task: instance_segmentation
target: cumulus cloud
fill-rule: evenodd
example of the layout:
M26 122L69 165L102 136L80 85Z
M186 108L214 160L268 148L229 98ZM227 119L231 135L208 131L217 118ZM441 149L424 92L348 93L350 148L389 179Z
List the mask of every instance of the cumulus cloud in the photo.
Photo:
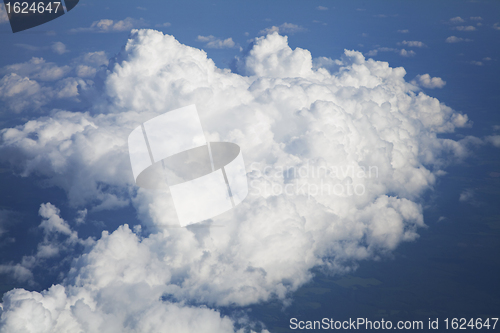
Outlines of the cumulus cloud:
M259 32L259 34L264 35L271 34L275 32L282 34L294 34L294 33L306 31L306 29L299 25L294 24L286 22L279 26L273 26L269 28L264 29Z
M420 41L409 41L403 40L405 41L401 42L402 44L407 46L410 47L420 47L418 48L427 47L425 46L427 45Z
M416 55L416 53L412 50L401 49L385 47L379 47L379 48L371 50L365 54L368 56L375 56L380 52L394 52L402 56L407 57L411 57Z
M480 202L476 200L476 198L475 191L472 189L464 189L466 190L462 191L459 197L459 201L461 202L470 204L474 206L480 206L481 204Z
M408 29L404 29L402 30L397 30L397 32L402 33L409 33L409 30Z
M449 36L451 37L446 38L445 42L448 43L456 43L465 41L466 42L471 42L472 40L470 39L453 36Z
M32 270L38 267L46 272L50 270L60 271L58 269L65 263L72 260L71 254L79 247L83 249L94 245L95 241L91 238L84 240L79 238L77 232L71 229L67 222L59 216L60 212L56 207L49 203L40 205L39 214L42 218L39 228L43 234L43 241L37 245L37 252L33 255L28 255L23 257L21 262L16 264L12 263L0 265L0 274L9 274L19 282L27 282L33 285L35 282ZM48 259L58 258L56 262L50 262L53 264L48 266Z
M460 31L474 31L477 29L473 26L457 26L452 29L454 29Z
M496 147L500 148L500 135L491 135L493 136L488 136L486 137L486 141L490 143Z
M40 293L16 288L4 296L0 318L0 332L30 330L33 325L43 332L85 331L90 332L232 332L238 329L234 321L209 306L249 305L276 297L284 301L300 286L311 279L313 267L332 273L349 272L356 268L358 261L378 258L396 249L400 242L417 240L419 228L425 227L421 202L423 194L430 190L446 165L468 156L470 138L457 141L437 136L468 125L467 115L460 114L406 82L404 68L391 68L388 63L365 58L360 52L346 50L341 59L313 59L310 52L302 48L290 49L286 38L275 33L256 39L244 58L237 60L234 72L218 69L203 51L179 43L174 37L151 30L134 30L125 47L110 64L98 92L102 94L88 112L54 111L51 116L31 120L23 125L1 131L0 160L24 175L35 175L65 190L71 207L80 210L132 202L145 232L124 224L111 233L105 231L92 247L74 261L66 280ZM247 168L250 191L248 198L233 210L206 222L206 228L170 228L178 223L169 191L154 192L135 188L127 150L127 135L141 123L167 111L195 103L209 140L235 142L241 147ZM72 238L56 208L46 203L40 213L46 222L42 228ZM211 228L212 222L224 227Z
M500 30L500 23L498 22L496 23L492 26L494 28L492 29L499 30Z
M3 67L0 71L0 73L4 74L9 73L14 73L20 76L28 77L32 79L44 81L54 81L60 79L66 75L70 70L70 66L58 66L54 63L50 62L47 62L42 58L33 57L32 59L27 62L10 65Z
M471 19L469 20L479 21L483 20L481 16L474 16L469 18Z
M4 102L7 109L4 111L12 111L17 113L28 110L39 110L55 101L60 100L75 102L81 106L81 93L85 93L94 83L92 80L100 67L108 65L108 59L104 52L98 51L83 54L73 59L69 65L59 66L51 62L47 62L42 58L33 57L30 61L6 66L0 69L0 74L5 74L0 80L0 100ZM78 110L79 106L73 104Z
M231 39L233 38L228 38L224 40L220 39L217 38L212 35L208 36L203 36L199 35L196 41L205 42L205 47L210 48L220 49L227 48L232 48L236 46L235 42Z
M59 54L63 54L67 52L69 52L66 48L65 44L61 42L54 42L51 47L52 51L55 53Z
M43 94L43 88L35 81L31 80L28 78L24 78L16 74L9 74L0 79L0 100L1 100L8 105L9 109L17 113L25 109L30 108L38 109L41 105L45 104L49 97L45 94Z
M319 6L315 8L318 10L324 11L328 10L328 7L323 6Z
M126 19L117 21L109 19L104 19L97 21L93 22L90 27L86 28L79 28L71 29L70 32L96 32L100 33L119 32L129 31L134 28L142 27L147 25L142 18L138 20L128 17Z
M466 21L459 16L456 17L454 17L449 20L450 23L462 23Z
M442 88L447 83L439 77L432 77L428 74L425 74L421 75L417 75L415 79L412 82L413 84L421 86L425 88L433 89L436 88Z

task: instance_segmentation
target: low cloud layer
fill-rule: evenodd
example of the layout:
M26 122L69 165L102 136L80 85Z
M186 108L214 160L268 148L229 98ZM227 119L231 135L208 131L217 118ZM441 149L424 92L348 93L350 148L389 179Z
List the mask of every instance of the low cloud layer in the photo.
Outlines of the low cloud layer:
M299 25L294 24L285 22L279 26L274 26L264 29L260 31L260 34L263 35L271 34L275 32L282 34L294 34L294 33L306 31L307 30L303 27Z
M412 50L401 49L385 47L379 47L379 48L371 50L365 55L370 56L375 56L380 52L394 52L404 57L411 57L416 55L416 53Z
M463 38L454 36L449 36L451 37L446 38L445 42L447 43L451 43L466 42L471 42L472 40L467 38Z
M50 117L35 118L22 126L1 130L0 159L22 175L34 174L67 193L69 205L79 211L121 208L132 203L143 226L133 230L125 223L112 233L106 232L82 255L75 260L64 282L40 293L17 289L4 295L0 319L0 333L36 328L41 332L235 332L241 321L220 315L212 306L246 306L276 297L287 303L296 289L312 278L311 268L318 267L331 274L341 274L356 269L358 261L378 258L394 250L401 242L417 240L419 228L425 227L420 200L423 194L432 188L446 166L467 156L470 137L461 141L439 138L439 133L449 133L468 124L467 116L460 114L406 82L404 68L391 68L388 63L365 58L360 52L346 50L341 59L313 59L309 50L289 48L287 38L274 33L256 39L252 49L234 65L238 73L217 68L203 51L179 43L174 37L151 30L134 30L122 52L111 61L92 94L96 96L94 104L85 112L53 111ZM159 114L193 103L197 105L202 124L210 141L236 142L241 148L247 167L250 192L245 201L232 210L207 222L205 228L173 228L178 224L170 194L139 189L134 186L126 144L129 132L141 123ZM74 239L57 208L47 203L40 210L45 230L56 231Z
M221 39L217 38L212 35L208 36L203 36L199 35L196 40L202 42L206 43L204 47L211 48L220 49L227 48L231 48L235 47L235 42L231 39L233 38Z
M101 20L93 22L90 27L86 28L79 28L71 29L70 32L96 32L101 33L120 32L129 31L134 28L142 27L148 25L141 19L138 20L133 18L127 17L126 19L122 20L101 19Z

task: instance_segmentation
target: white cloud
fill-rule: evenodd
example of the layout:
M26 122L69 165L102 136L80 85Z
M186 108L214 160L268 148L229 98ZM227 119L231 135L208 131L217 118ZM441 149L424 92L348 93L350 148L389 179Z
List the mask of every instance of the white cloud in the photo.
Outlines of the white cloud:
M410 57L415 55L416 53L412 50L406 51L408 50L402 49L399 52L399 53L401 56Z
M454 29L460 31L474 31L477 29L473 26L457 26L452 29Z
M77 65L76 69L75 67L75 72L77 76L83 78L87 78L94 77L97 71L98 70L94 67L89 66L85 65Z
M57 271L61 264L70 261L72 258L71 254L73 253L76 247L88 248L95 244L94 240L90 238L84 240L79 238L77 232L72 230L68 223L59 216L60 212L56 207L49 203L40 205L39 214L43 219L39 226L43 233L43 241L37 245L37 252L33 255L29 255L23 256L22 261L16 264L11 263L9 264L0 265L0 274L9 274L19 282L27 282L33 285L35 283L32 271L35 267L42 270L49 271ZM47 264L47 259L57 258L54 268Z
M299 32L303 32L307 30L301 26L286 22L279 26L273 26L260 31L259 34L264 35L266 35L271 34L275 32L282 34L293 34Z
M380 47L378 48L370 51L365 54L368 56L375 56L380 52L394 52L402 56L407 57L415 56L416 54L413 50L409 50L393 48L385 47Z
M43 58L32 57L30 61L6 66L1 69L0 73L4 74L9 73L14 73L18 75L28 77L32 79L44 81L54 81L60 79L68 74L70 70L70 66L63 66L59 67L54 63L50 62L46 62Z
M482 66L485 64L481 61L470 61L470 64L478 66Z
M324 11L328 10L328 7L323 6L319 6L315 8L318 10Z
M499 30L500 30L500 23L498 22L496 23L492 26L494 28L492 29Z
M105 52L103 51L98 51L94 52L89 52L84 54L81 58L77 58L77 61L80 62L82 61L88 64L96 66L107 66L109 62Z
M81 106L81 93L86 93L89 89L94 84L92 80L100 66L104 66L108 64L108 60L106 54L103 51L86 53L73 59L70 65L59 66L51 62L47 62L42 58L33 57L30 61L6 66L0 69L0 74L5 74L0 80L0 99L7 105L6 112L12 111L17 113L28 110L37 111L41 110L49 104L59 99L63 99L67 102L75 102ZM69 77L73 73L78 77Z
M403 33L409 33L409 30L407 29L402 29L404 30L399 30L396 32Z
M0 81L0 99L8 106L9 110L18 113L27 109L37 109L46 103L48 99L52 97L52 93L44 90L37 82L26 77L22 77L14 73L4 76Z
M418 48L427 47L425 46L427 45L420 41L407 41L405 40L401 43L409 47L420 47Z
M65 44L64 44L61 42L54 42L51 47L52 51L55 53L59 54L63 54L67 52L69 52L66 48Z
M479 21L483 20L481 16L474 16L469 18L471 19L469 20Z
M87 209L82 209L84 210L78 210L77 213L77 217L75 221L78 225L79 224L85 223L85 219L87 215L88 212Z
M253 47L237 64L238 73L218 69L203 51L183 45L172 37L153 30L134 30L125 47L109 66L90 112L54 111L51 116L31 120L23 125L1 131L0 160L25 175L35 175L65 190L71 207L80 210L131 200L144 227L151 234L137 235L125 224L112 233L105 232L95 245L76 260L65 281L41 293L17 289L4 295L0 326L6 331L19 331L32 325L41 331L130 332L154 331L217 332L235 332L232 320L205 306L248 305L275 297L284 301L300 286L311 279L313 267L321 267L333 273L352 271L358 261L377 258L394 250L400 243L417 239L419 228L424 227L421 196L431 188L445 166L467 156L473 137L457 141L437 136L467 125L467 116L460 114L406 82L404 68L391 68L388 63L365 58L360 52L346 50L340 60L313 59L310 52L302 48L290 49L286 38L275 33L255 40ZM156 115L192 103L196 104L210 140L235 142L241 147L247 168L251 191L246 200L233 210L213 220L220 228L167 228L177 222L169 192L152 192L134 187L127 149L127 136L133 128ZM71 239L73 232L52 205L46 204L41 212L45 228ZM323 185L365 189L358 195L317 191ZM325 174L309 172L327 167L353 171ZM306 176L283 175L289 169L309 170ZM289 184L299 191L290 194L274 191ZM363 176L362 170L376 166L376 173ZM19 320L31 312L30 321ZM51 246L42 253L51 254Z
M486 141L490 143L496 147L500 148L500 135L494 135L486 137Z
M75 73L78 77L85 78L93 78L99 69L103 66L107 66L109 62L107 56L104 51L98 51L94 52L89 52L82 55L72 60L72 64L74 67Z
M71 29L70 32L96 32L100 33L115 32L120 32L129 31L135 28L142 27L148 25L141 19L138 20L128 17L126 19L117 21L109 19L103 19L98 21L94 21L89 28L79 28Z
M456 17L454 17L449 20L450 23L462 23L466 21L459 16Z
M220 49L227 48L234 48L236 45L232 39L233 38L228 38L224 40L220 39L217 38L212 35L208 36L203 36L199 35L197 38L197 41L204 42L206 43L205 47L210 48Z
M449 36L445 41L447 43L456 43L465 41L466 42L470 42L473 40L469 39L465 39L460 37L453 36Z
M475 193L474 194L474 190L470 189L466 189L460 194L459 201L462 202L467 202L471 201L474 197Z
M415 79L412 82L413 84L421 86L425 88L433 89L436 88L442 88L447 83L439 77L432 77L428 74L424 74L422 75L417 75Z

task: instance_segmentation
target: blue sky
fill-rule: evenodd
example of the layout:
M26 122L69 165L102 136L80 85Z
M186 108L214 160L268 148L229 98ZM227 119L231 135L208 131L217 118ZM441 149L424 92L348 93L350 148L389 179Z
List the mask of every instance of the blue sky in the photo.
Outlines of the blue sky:
M17 327L17 314L32 315L25 305L31 300L51 313L52 319L38 314L32 319L48 332L75 326L84 331L102 330L136 332L174 327L194 332L200 322L207 322L206 332L233 332L240 328L262 332L290 332L289 319L314 320L330 317L340 320L358 317L416 320L431 317L498 317L498 257L499 231L500 127L499 98L500 4L496 1L236 1L108 1L82 0L71 12L43 25L13 35L5 15L0 16L0 137L0 293L7 293L0 314L0 333ZM375 180L339 177L339 184L359 183L369 190L360 197L311 196L263 195L264 183L257 185L259 192L234 211L211 221L206 228L164 229L176 212L166 196L138 190L131 180L125 141L130 130L153 116L195 102L203 125L212 141L230 141L241 145L249 179L286 184L286 180L268 179L262 169L282 170L306 165L376 165L382 172ZM131 29L154 29L174 38L146 31L131 33ZM52 298L62 304L56 311L50 307ZM34 291L29 296L12 288ZM113 294L128 294L123 300Z

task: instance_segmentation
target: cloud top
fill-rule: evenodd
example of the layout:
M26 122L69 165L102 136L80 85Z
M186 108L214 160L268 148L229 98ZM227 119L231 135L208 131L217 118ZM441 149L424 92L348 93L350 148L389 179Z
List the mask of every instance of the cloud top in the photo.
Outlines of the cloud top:
M92 247L76 259L64 282L40 293L17 289L6 294L0 319L0 333L33 325L46 332L78 331L101 332L185 331L236 332L236 322L207 307L254 304L275 297L286 301L298 287L310 280L315 266L335 275L355 269L358 261L378 258L396 249L399 243L418 239L418 229L425 227L420 199L435 183L442 168L468 155L466 142L440 138L436 133L446 133L467 125L467 116L460 114L406 82L404 68L391 68L388 63L365 58L360 52L346 50L339 60L325 58L315 62L307 49L290 48L286 37L273 33L256 39L251 49L236 65L236 73L217 68L202 50L183 45L173 37L154 30L133 30L126 46L111 62L91 108L86 112L54 111L51 117L33 119L23 125L1 131L0 159L25 175L35 174L66 191L70 205L79 210L111 209L133 204L143 227L131 230L125 222L114 233L104 232ZM193 103L197 106L208 140L238 143L245 157L250 192L247 198L233 210L207 222L207 228L169 228L177 222L169 192L152 192L135 188L128 158L126 140L131 130L156 115ZM56 207L46 204L40 211L46 229L72 236ZM34 314L31 321L20 320L28 311Z

